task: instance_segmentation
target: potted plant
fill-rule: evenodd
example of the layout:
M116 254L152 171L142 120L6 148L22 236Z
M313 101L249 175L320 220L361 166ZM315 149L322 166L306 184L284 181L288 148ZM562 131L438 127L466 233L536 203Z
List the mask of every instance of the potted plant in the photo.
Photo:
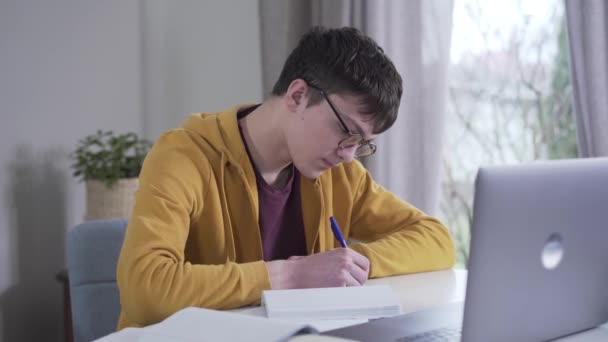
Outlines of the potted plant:
M138 186L138 177L141 170L144 158L151 147L151 143L144 139L139 138L136 133L116 134L112 131L106 131L98 130L95 134L91 134L80 140L76 148L70 156L73 161L72 167L74 171L73 176L86 183L86 211L85 220L90 220L116 218L128 218L131 212L134 194Z

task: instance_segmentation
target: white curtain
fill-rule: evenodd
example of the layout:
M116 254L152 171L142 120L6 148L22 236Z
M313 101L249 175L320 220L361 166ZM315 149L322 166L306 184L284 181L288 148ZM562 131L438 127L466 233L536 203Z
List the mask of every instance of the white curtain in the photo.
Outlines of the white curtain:
M579 151L580 157L589 157L608 156L608 5L605 0L566 0L566 6L571 70Z
M374 38L391 58L404 79L404 90L398 120L392 128L377 139L378 152L364 161L376 181L402 198L431 214L437 214L440 185L441 154L444 131L444 122L447 92L447 68L449 61L453 5L453 0L410 0L406 1L392 0L376 1L354 0L324 1L319 0L303 1L260 0L260 6L264 89L268 93L281 70L282 64L288 53L297 43L297 37L314 25L322 25L330 27L354 26Z

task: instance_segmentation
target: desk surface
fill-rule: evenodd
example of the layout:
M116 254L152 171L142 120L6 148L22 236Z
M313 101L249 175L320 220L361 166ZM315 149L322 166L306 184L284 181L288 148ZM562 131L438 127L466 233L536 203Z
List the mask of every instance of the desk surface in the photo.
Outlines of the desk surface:
M367 284L372 285L386 284L392 286L399 296L404 313L412 312L439 306L445 304L464 301L466 290L466 284L467 270L447 270L443 271L396 276L369 280ZM608 323L598 328L557 340L559 342L579 342L608 341ZM142 329L132 328L127 328L119 332L111 334L99 340L105 342L123 342L136 340L141 333Z
M447 270L443 271L396 276L369 280L367 285L375 285L386 284L391 286L397 293L401 301L401 306L404 313L408 313L454 302L463 302L465 297L467 276L467 270Z

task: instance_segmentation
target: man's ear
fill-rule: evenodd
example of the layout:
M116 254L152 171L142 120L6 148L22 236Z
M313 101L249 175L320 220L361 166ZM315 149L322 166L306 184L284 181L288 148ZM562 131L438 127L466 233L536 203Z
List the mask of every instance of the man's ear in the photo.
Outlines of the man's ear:
M288 109L293 112L296 112L302 106L307 107L308 98L307 96L309 88L307 84L303 79L297 79L291 82L284 96L284 100Z

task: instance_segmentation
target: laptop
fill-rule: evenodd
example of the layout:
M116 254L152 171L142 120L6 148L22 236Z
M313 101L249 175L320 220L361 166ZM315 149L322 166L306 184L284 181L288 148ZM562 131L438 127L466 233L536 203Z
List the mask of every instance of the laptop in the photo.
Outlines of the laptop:
M522 165L480 168L476 180L468 277L465 302L448 305L395 317L378 319L362 324L326 332L325 335L341 337L364 341L464 341L468 342L533 341L545 341L593 328L608 321L608 158L534 162Z

